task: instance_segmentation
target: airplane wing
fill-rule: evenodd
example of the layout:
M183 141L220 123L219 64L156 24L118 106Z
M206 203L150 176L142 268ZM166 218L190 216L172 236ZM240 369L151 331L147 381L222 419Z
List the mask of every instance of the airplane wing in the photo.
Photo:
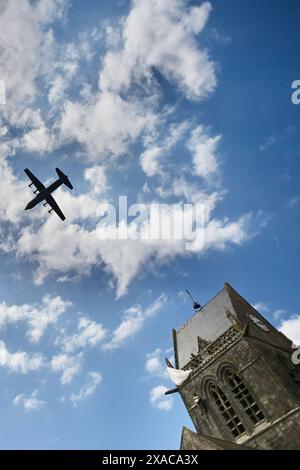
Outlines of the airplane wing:
M27 175L30 179L37 189L39 191L41 191L46 188L45 187L37 177L27 168L24 170Z
M47 202L56 213L61 219L61 220L65 220L65 217L63 213L56 202L54 198L50 194L45 196L45 199Z

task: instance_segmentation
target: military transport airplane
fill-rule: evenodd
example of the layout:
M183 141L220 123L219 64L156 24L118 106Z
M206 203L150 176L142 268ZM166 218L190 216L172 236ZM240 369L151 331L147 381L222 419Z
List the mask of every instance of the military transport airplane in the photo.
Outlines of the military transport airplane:
M24 171L31 180L29 187L33 185L37 188L33 193L38 195L28 203L25 209L26 210L32 209L37 205L44 200L43 206L45 207L48 205L52 208L47 212L51 213L54 210L59 217L63 220L65 220L65 217L58 205L51 194L53 192L63 184L65 184L68 188L73 189L73 187L68 178L59 168L55 168L59 178L55 181L49 186L45 187L41 182L27 167Z

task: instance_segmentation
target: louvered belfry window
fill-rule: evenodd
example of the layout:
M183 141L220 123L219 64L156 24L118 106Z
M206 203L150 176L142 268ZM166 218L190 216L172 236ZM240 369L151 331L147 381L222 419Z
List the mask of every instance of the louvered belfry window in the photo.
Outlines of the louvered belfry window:
M252 395L247 388L245 384L238 375L231 371L228 371L226 379L229 386L231 392L235 398L240 404L246 414L254 425L265 419L265 417L262 411L255 400Z
M216 384L212 384L210 388L210 392L213 399L219 411L223 418L225 424L230 431L232 435L236 438L245 432L245 428L238 415L226 395Z

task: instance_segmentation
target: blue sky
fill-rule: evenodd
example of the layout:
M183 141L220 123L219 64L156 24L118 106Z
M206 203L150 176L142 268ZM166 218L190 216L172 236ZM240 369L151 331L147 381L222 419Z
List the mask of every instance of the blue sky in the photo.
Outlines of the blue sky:
M0 11L0 78L6 85L6 104L0 104L0 380L1 448L72 449L178 448L182 425L193 427L178 395L164 398L163 391L173 387L165 372L163 357L172 358L172 328L179 327L193 312L183 289L188 288L203 305L228 281L268 319L295 340L300 338L299 300L295 294L299 285L299 119L300 107L291 102L292 82L300 78L299 2L291 0L214 1L204 2L179 0L91 1L38 0L34 2L9 0ZM127 195L130 202L157 203L205 203L204 247L191 253L185 250L183 244L164 241L101 240L99 206L106 201L116 205L119 195ZM23 209L32 196L23 169L28 166L43 182L53 180L57 166L68 174L75 190L59 189L55 197L67 218L64 223L41 207L30 212Z

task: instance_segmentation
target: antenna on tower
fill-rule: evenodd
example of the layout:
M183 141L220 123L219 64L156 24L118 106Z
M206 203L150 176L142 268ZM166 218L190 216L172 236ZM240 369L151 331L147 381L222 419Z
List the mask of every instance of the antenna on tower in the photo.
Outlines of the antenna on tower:
M190 292L186 289L186 292L191 299L193 304L193 308L195 311L196 312L200 311L202 309L202 305L199 302L195 301Z

